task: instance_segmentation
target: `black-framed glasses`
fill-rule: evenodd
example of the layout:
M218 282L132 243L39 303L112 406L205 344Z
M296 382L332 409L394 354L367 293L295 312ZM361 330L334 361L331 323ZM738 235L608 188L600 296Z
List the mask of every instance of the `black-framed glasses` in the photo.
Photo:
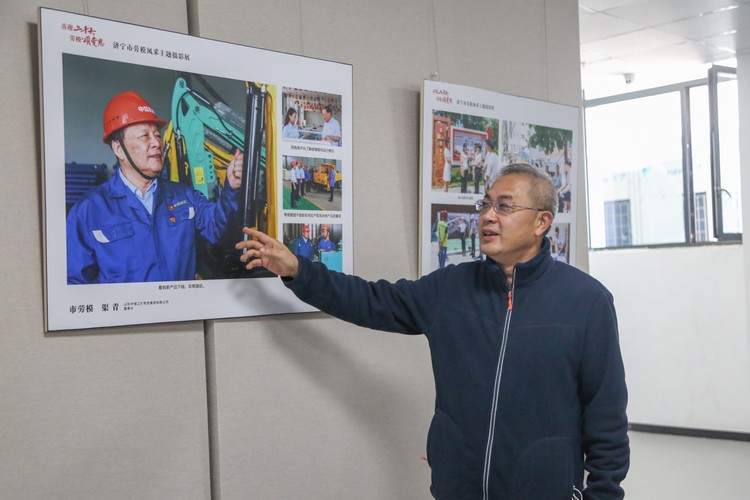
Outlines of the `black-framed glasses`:
M477 200L475 204L476 209L478 212L483 213L492 206L496 214L503 215L508 215L521 210L546 211L545 209L539 208L528 207L506 202L494 202L483 200Z

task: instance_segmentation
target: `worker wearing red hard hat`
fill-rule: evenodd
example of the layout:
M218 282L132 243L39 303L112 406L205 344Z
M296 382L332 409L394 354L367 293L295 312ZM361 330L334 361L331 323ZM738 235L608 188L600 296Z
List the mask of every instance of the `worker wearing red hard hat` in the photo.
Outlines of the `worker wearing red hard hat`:
M158 117L152 108L140 95L133 91L127 91L115 96L109 103L105 109L103 118L104 142L112 147L119 160L122 155L127 162L127 166L133 169L147 181L157 179L163 167L163 145L160 130L167 123ZM134 161L125 145L125 130L132 125L140 124L139 132L143 134L152 134L155 139L146 146L148 150L145 159L142 163ZM146 139L145 135L139 137Z
M336 249L336 244L330 240L330 226L327 224L323 224L321 227L321 236L317 244L317 249L321 252L332 251Z
M310 235L310 226L306 224L301 227L302 235L295 240L293 248L293 253L296 255L305 257L311 260L313 259L315 247Z
M187 185L171 181L162 176L164 147L160 130L166 123L146 100L135 91L129 90L114 96L105 108L103 115L103 141L108 144L117 158L119 166L108 181L91 189L72 208L67 219L67 272L69 284L191 280L196 278L196 262L195 239L198 234L211 243L216 243L228 226L230 217L238 211L238 191L242 177L243 155L238 150L228 167L225 185L217 202L208 201L203 194Z

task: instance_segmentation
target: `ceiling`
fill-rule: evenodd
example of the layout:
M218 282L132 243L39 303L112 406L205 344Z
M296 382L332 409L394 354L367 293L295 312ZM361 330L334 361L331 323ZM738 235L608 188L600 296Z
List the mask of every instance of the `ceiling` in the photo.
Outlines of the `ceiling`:
M579 0L580 43L583 87L587 98L616 94L704 77L707 67L712 63L726 64L738 54L750 52L750 0Z

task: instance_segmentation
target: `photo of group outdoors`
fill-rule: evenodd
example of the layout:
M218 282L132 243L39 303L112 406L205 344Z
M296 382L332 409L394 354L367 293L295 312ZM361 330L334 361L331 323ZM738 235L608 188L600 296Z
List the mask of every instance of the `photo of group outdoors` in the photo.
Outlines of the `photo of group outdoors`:
M283 119L282 124L282 137L284 141L290 141L320 143L332 146L342 146L341 110L342 100L341 96L315 91L291 88L284 88L282 94Z
M341 160L283 155L282 160L283 198L283 210L333 211L340 211L342 206L342 175Z
M485 190L487 174L496 170L497 149L499 126L499 120L484 117L434 110L432 118L432 176L431 185L434 190L441 190L445 192L482 194Z
M572 171L572 145L573 131L569 130L538 125L510 122L507 127L508 131L508 142L507 153L508 163L525 163L533 165L543 170L553 180L558 198L558 213L563 214L571 213L572 207L572 194L574 182Z
M473 205L458 205L432 204L431 215L430 271L444 267L449 264L456 264L482 259L482 255L479 249L480 237L478 233L478 222L479 214Z
M262 112L255 123L246 123L246 109L256 104L273 109L272 86L189 73L65 54L62 65L65 136L65 185L67 280L68 285L235 278L261 276L266 273L247 272L241 264L234 244L242 238L241 226L255 227L275 235L275 227L269 223L277 214L272 190L274 174L267 166L276 163L269 156L274 135L273 125ZM131 206L125 191L142 192L142 205ZM155 225L139 223L140 219L153 219Z
M572 141L572 130L568 130L504 120L500 122L494 119L434 110L432 120L432 190L445 192L483 194L489 182L503 166L514 163L527 163L544 170L554 181L559 200L558 213L571 213L572 169L571 155Z
M320 262L324 264L330 269L341 272L343 268L342 262L342 224L317 223L283 224L283 242L295 255L307 258L315 262Z

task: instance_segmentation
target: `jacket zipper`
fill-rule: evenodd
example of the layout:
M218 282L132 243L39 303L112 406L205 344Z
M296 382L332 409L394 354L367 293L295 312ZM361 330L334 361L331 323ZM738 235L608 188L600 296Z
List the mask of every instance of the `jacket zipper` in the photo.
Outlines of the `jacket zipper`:
M507 345L508 336L513 304L513 294L516 280L514 266L512 284L508 292L508 298L507 311L504 323L494 385L488 436L485 455L483 478L483 500L489 500L489 480L493 445L498 405L499 391Z

